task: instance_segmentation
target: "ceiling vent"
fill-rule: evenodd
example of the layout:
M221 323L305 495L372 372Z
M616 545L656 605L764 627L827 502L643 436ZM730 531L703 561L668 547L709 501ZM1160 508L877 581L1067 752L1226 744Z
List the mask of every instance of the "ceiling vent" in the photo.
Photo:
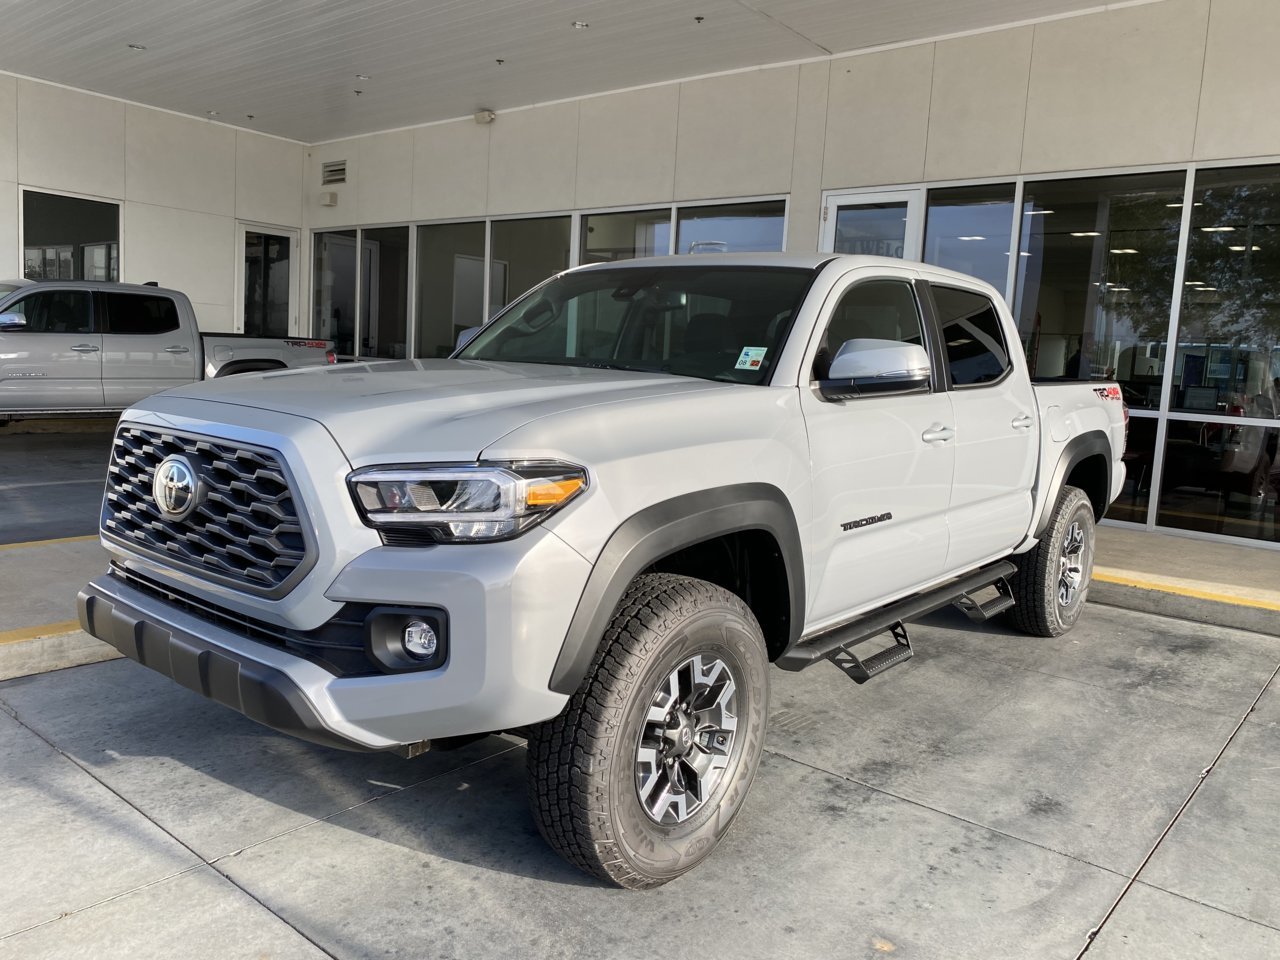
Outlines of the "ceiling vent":
M326 186L345 183L347 176L347 165L345 160L323 162L321 172L321 185Z

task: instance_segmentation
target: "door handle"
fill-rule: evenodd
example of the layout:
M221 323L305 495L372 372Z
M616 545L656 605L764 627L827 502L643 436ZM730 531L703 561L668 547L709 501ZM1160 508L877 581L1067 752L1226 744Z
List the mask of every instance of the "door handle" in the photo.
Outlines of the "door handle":
M98 346L90 344L78 344L70 347L71 350L76 352L83 353L97 352L101 349Z
M1024 413L1014 418L1011 422L1011 426L1015 429L1028 429L1032 427L1034 423L1034 418L1030 415Z
M922 433L922 439L927 443L940 443L949 441L953 439L955 435L954 430L941 424L936 423Z
M181 354L191 352L187 346L171 346L164 349L164 352L172 354Z

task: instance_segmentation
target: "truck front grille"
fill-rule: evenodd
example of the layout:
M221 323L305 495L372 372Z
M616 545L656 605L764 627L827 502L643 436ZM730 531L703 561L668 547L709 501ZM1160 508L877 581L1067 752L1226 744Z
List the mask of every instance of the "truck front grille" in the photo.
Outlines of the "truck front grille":
M305 575L314 559L286 470L278 454L270 450L180 433L124 425L118 430L114 442L101 521L104 534L139 552L197 573L204 578L273 597L281 596ZM195 475L197 504L189 515L176 520L161 511L153 489L156 468L168 457L179 456Z

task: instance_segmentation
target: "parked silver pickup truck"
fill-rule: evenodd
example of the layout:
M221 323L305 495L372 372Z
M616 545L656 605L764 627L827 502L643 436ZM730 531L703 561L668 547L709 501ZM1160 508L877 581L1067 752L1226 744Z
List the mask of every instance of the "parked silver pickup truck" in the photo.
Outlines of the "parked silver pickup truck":
M0 285L0 419L49 413L117 412L153 393L195 381L246 372L332 363L336 359L329 341L306 339L271 339L229 334L200 334L190 300L178 291L143 285L80 281L48 281Z
M1008 308L989 284L931 266L870 257L709 255L584 266L555 276L495 317L451 359L372 363L215 381L156 395L125 413L117 430L100 525L112 565L78 596L83 628L149 668L265 724L323 744L412 755L498 730L527 737L533 815L547 841L571 862L620 887L652 887L680 875L707 857L741 809L763 751L771 664L792 671L831 661L859 684L890 668L911 669L907 623L951 603L979 621L999 614L1032 636L1059 636L1081 616L1093 565L1094 524L1122 488L1126 415L1118 386L1104 382L1033 385Z

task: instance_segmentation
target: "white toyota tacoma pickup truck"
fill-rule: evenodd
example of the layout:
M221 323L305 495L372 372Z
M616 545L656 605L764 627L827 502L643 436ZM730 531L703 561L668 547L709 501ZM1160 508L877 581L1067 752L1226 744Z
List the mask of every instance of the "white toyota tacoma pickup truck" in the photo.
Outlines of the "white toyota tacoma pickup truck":
M336 362L332 342L307 338L274 339L234 334L201 334L190 300L179 291L147 285L91 281L0 282L0 421L39 415L106 412L116 413L149 395L182 384L234 374Z
M100 528L112 565L78 596L83 628L143 664L266 725L329 746L416 754L501 730L527 737L532 811L547 841L571 862L615 885L647 888L675 878L708 856L742 807L764 746L770 664L793 671L830 659L859 683L911 657L905 623L953 602L978 620L1001 614L1031 635L1058 636L1080 617L1093 563L1094 525L1122 486L1126 412L1117 386L1103 382L1032 385L1015 328L999 295L985 283L931 266L865 257L746 255L674 257L575 268L550 279L505 310L447 360L398 361L251 375L170 390L124 412L115 439Z

